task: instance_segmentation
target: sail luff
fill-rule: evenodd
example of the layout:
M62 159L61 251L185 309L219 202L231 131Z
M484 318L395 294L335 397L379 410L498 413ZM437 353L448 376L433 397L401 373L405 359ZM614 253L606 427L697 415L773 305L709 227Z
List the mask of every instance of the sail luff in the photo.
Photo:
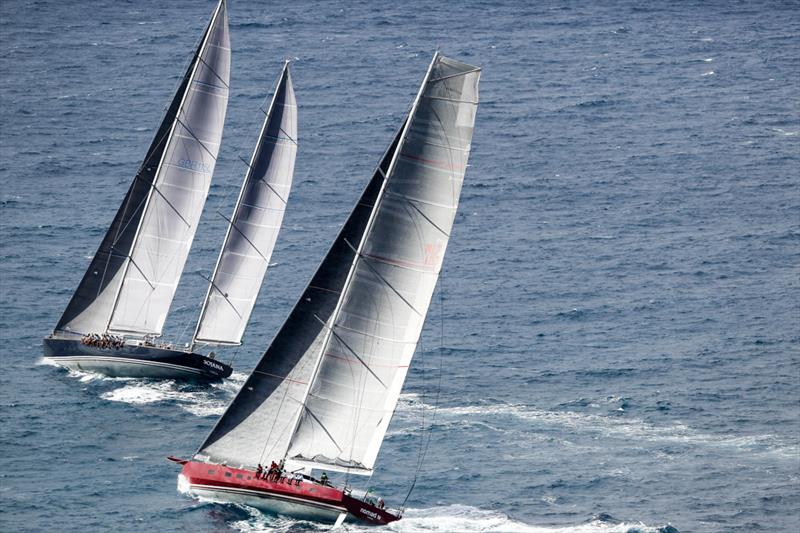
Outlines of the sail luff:
M192 340L192 344L239 345L263 281L282 220L288 191L291 185L296 151L296 103L287 59L282 68L246 170L236 203L218 256ZM273 139L268 135L276 130L284 133L290 140ZM240 255L242 245L250 257ZM278 193L278 188L285 188L283 195Z
M327 329L316 363L314 371L303 396L302 408L298 410L291 433L290 442L296 432L302 416L306 407L307 400L318 374L323 354L327 350L333 331L333 325L336 323L350 285L365 243L374 222L375 216L380 207L388 179L395 167L416 110L433 68L439 56L438 50L431 61L403 126L399 141L393 152L387 171L382 173L383 179L377 198L353 256L349 271L330 321L330 325Z
M196 229L176 207L173 201L186 200L172 193L173 202L159 186L171 190L180 187L175 181L167 181L166 161L169 156L171 172L192 172L210 176L216 159L227 100L230 49L215 43L216 50L208 51L211 37L222 39L223 44L227 43L227 23L225 11L225 0L220 0L213 14L190 67L189 74L150 186L123 270L106 327L106 331L159 335L174 295L174 289L177 284ZM148 235L149 240L162 240L169 243L165 250L150 244L140 251L143 229L147 223L151 229L162 221L175 216L190 233L187 241L175 246L169 242L169 238L158 234ZM220 123L209 139L200 139L190 127L192 121L203 114L211 114L215 109L221 116L216 117ZM143 303L142 289L128 286L138 281L146 283L154 292L163 285L172 288L167 299L157 303L155 312L151 312L148 304ZM211 73L214 84L203 82L209 92L207 98L225 99L220 110L208 103L208 109L201 109L197 103L197 85L201 82L198 76L201 68L205 74ZM180 251L171 257L173 271L177 269L177 278L165 283L155 279L158 258L170 252L169 245ZM137 253L147 258L154 280L149 279L142 267L133 259ZM194 189L189 185L184 186L188 192L184 196L202 194L203 204L209 188ZM186 155L175 165L174 159L179 143ZM191 218L195 223L203 206L194 204ZM193 145L201 155L194 161L189 149ZM187 101L191 95L193 104L192 115L187 114ZM176 140L178 129L188 135ZM203 152L211 156L211 163L205 163ZM120 311L120 305L124 300L127 308ZM165 219L162 213L166 208L169 212ZM222 77L215 69L223 68ZM137 268L131 272L131 263ZM217 60L212 66L210 58ZM159 208L156 202L167 207Z

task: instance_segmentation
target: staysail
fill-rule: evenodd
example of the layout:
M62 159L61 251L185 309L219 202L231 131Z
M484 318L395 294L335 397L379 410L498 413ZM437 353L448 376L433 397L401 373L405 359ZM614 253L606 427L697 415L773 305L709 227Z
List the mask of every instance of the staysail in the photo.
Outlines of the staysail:
M240 343L265 275L279 232L291 186L297 148L297 106L287 61L282 71L246 174L228 229L206 296L192 343L223 344L236 345Z
M469 153L478 95L480 69L436 54L432 62L412 109L325 259L258 365L195 456L199 460L253 466L267 459L281 457L303 466L370 474L395 407L429 307L456 210Z
M225 1L221 0L217 7L139 170L88 269L56 327L58 331L78 333L99 333L111 331L139 334L159 334L172 301L207 194L217 155L227 106L230 63L230 49Z

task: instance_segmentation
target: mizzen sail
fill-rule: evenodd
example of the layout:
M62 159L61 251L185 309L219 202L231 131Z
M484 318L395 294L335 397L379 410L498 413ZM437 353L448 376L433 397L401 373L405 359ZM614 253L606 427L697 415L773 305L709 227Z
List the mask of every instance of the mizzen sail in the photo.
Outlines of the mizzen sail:
M291 186L297 148L297 106L287 61L283 68L245 177L209 287L199 319L193 342L236 345L240 343L265 275L279 232Z
M316 468L345 469L354 473L370 473L390 420L418 340L441 266L456 210L468 158L478 98L479 69L436 54L407 119L308 287L252 374L195 456L201 460L251 466L275 456Z

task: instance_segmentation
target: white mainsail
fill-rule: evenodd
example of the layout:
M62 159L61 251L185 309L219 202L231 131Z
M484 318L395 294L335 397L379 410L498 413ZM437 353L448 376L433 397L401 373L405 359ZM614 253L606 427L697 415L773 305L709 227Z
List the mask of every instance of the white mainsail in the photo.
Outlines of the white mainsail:
M230 63L230 49L225 1L221 0L218 5L139 170L88 269L56 327L57 331L77 333L101 333L109 330L139 334L159 334L174 295L205 200L218 151L227 104Z
M478 97L479 69L436 54L407 119L308 287L248 380L197 453L197 460L252 466L267 459L282 457L305 466L369 475L395 407L429 307L455 215L470 148Z
M109 331L141 334L160 334L182 273L207 196L220 145L229 92L230 50L227 16L224 2L220 2L210 24L174 122L150 192L143 208L142 220L135 238L109 324Z
M206 296L192 343L223 344L236 345L240 343L265 275L279 232L291 186L297 149L297 106L287 60L284 65L246 174Z

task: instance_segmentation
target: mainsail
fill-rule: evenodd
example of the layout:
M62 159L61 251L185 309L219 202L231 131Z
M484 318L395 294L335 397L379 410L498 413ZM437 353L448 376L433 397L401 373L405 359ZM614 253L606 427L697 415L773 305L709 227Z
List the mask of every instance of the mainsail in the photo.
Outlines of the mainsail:
M297 146L297 107L287 60L284 65L245 177L207 293L192 343L224 344L239 345L265 275L279 232L292 182Z
M78 333L99 333L109 331L139 334L160 334L184 265L207 194L219 147L227 105L230 64L230 49L225 1L221 0L217 7L139 170L88 269L56 327L58 331Z
M453 221L467 164L478 98L479 69L436 54L407 118L323 262L258 365L195 456L198 460L252 466L269 458L283 457L303 466L370 474L417 344L441 266Z

